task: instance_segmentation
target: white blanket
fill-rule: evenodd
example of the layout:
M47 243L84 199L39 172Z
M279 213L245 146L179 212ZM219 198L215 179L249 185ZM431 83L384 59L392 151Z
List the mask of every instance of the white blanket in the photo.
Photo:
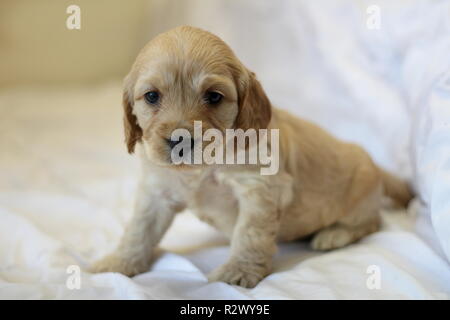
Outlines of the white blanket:
M90 274L81 270L80 281L75 280L77 266L83 268L115 247L131 214L138 165L135 158L127 155L123 142L121 116L121 85L117 82L87 87L23 87L1 91L0 99L0 298L79 299L252 299L448 299L450 295L450 270L446 242L448 203L443 195L450 177L438 173L449 168L444 148L450 146L448 139L436 137L432 119L449 119L447 94L431 100L418 93L430 89L435 79L445 77L444 51L448 43L444 39L445 12L449 12L448 2L436 1L430 5L423 1L401 1L403 5L388 5L389 1L381 1L385 33L363 28L366 6L350 1L337 1L324 7L304 1L294 2L286 1L286 5L267 5L253 14L265 17L270 12L270 21L284 21L285 26L264 26L264 20L256 20L240 33L232 23L217 31L228 41L259 76L272 100L298 114L316 121L340 137L361 143L380 164L414 181L420 194L407 211L383 212L383 229L354 245L328 253L317 253L310 250L307 243L297 242L282 245L274 260L274 272L252 290L219 283L207 283L206 273L227 260L228 246L224 237L188 212L179 215L163 241L161 255L149 271L131 279L119 274ZM256 45L272 48L251 58ZM438 167L432 167L435 152L442 155ZM424 124L416 118L416 114L430 114ZM284 33L268 32L276 27L286 29ZM243 39L256 39L246 46ZM419 112L423 104L431 107ZM428 42L439 43L430 49ZM439 83L440 93L447 88ZM424 13L422 20L412 19Z

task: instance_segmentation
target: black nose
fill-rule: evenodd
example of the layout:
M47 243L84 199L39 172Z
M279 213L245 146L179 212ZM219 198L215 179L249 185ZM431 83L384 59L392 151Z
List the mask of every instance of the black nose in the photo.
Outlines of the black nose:
M167 139L166 140L170 148L172 149L177 145L180 143L184 142L185 139L189 139L189 138L180 137L179 140L175 140ZM194 139L192 138L190 138L190 146L191 150L194 146Z

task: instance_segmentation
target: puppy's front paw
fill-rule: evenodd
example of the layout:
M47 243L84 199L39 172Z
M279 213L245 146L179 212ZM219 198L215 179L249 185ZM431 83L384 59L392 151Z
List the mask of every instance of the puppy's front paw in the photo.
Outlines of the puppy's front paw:
M215 282L217 281L237 285L248 288L254 288L266 274L266 272L264 272L259 268L252 267L245 264L235 263L227 263L214 270L208 277L209 282Z
M125 275L130 277L144 272L148 270L150 266L150 261L134 259L132 258L124 258L117 254L111 254L98 261L92 265L88 270L93 273L112 272L117 272Z

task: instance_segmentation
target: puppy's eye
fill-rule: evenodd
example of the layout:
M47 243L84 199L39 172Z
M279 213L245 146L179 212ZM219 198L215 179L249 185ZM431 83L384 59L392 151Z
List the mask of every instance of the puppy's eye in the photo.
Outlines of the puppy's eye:
M152 104L154 104L158 103L160 97L158 92L156 91L150 91L145 94L144 97L147 103Z
M213 91L207 91L204 98L207 103L211 105L213 105L217 104L222 100L223 96L223 95L217 92Z

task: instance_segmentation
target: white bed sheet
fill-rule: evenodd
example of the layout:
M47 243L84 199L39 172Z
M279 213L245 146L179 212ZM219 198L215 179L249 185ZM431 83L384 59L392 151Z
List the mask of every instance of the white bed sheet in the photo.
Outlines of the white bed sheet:
M445 149L448 141L433 133L448 132L449 86L441 86L439 99L430 94L438 79L448 79L449 23L450 2L443 0L378 0L381 11L381 30L365 29L366 8L373 3L369 0L289 1L277 2L250 0L245 3L225 0L189 1L189 8L179 8L185 1L165 0L161 2L181 10L164 10L164 21L154 19L159 25L189 23L209 29L227 40L246 64L257 73L272 102L320 124L339 137L362 144L380 165L413 180L421 198L414 201L407 211L383 212L383 230L349 247L328 253L313 253L304 242L282 244L274 262L274 272L252 290L219 283L207 283L206 274L227 259L228 248L224 237L186 212L178 216L162 243L164 250L150 271L131 279L119 274L81 274L80 289L69 290L67 266L78 265L82 268L114 248L131 213L138 167L136 159L127 155L123 142L121 112L121 87L119 82L83 87L23 87L0 91L0 298L89 299L145 298L234 299L397 299L448 299L450 295L450 268L448 260L448 202L445 197L448 180ZM367 285L371 265L379 268L381 288L371 290ZM171 13L185 12L184 21L166 16ZM439 166L434 162L435 156L439 156Z
M227 259L228 248L225 238L187 212L180 214L162 242L163 253L149 271L131 279L119 274L109 273L93 275L82 271L80 289L70 290L67 285L67 266L76 265L83 267L112 250L119 239L131 211L138 168L137 160L126 153L122 135L121 112L121 87L119 81L87 88L20 88L5 90L0 94L0 239L0 299L240 299L448 299L450 295L450 271L449 264L433 243L434 236L424 209L416 199L407 211L383 212L383 230L349 247L328 253L317 253L310 250L307 243L297 242L281 245L274 261L274 272L253 289L246 289L221 283L207 283L206 274ZM369 289L367 282L370 275L367 271L373 264L380 269L380 289ZM417 222L422 226L420 235L415 231Z

